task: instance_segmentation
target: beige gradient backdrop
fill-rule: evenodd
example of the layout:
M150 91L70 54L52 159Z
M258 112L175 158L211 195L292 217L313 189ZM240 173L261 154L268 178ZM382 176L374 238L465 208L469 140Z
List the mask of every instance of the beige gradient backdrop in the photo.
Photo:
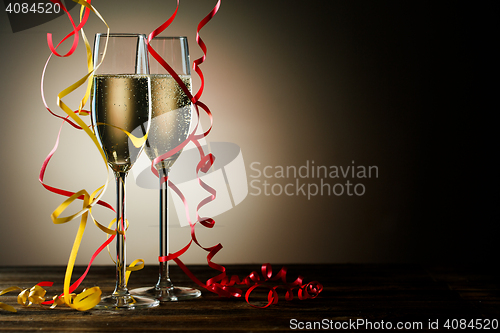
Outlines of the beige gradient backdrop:
M378 167L378 178L351 180L365 184L366 192L363 196L316 196L309 200L303 196L248 195L242 203L216 218L217 226L211 230L197 228L199 240L207 247L221 242L224 247L214 260L220 263L319 263L342 262L472 261L491 257L493 248L488 232L493 217L470 200L480 194L486 204L491 198L485 191L485 182L468 176L484 176L466 169L466 164L483 156L473 147L478 137L464 130L464 123L475 124L457 107L465 107L462 90L453 90L457 78L465 82L471 72L463 65L460 76L453 70L461 47L463 26L460 19L448 21L458 27L438 24L437 14L419 3L405 5L385 2L265 1L225 0L215 18L201 33L210 50L203 68L207 83L202 100L212 109L215 125L207 141L226 141L240 145L249 177L257 174L248 167L255 161L263 166L302 166L308 161L320 165L348 166L353 164ZM39 88L42 69L49 54L45 33L52 32L57 42L71 29L66 16L25 31L12 33L4 10L0 14L0 99L1 103L0 258L2 265L66 265L78 224L77 220L61 226L52 224L50 214L64 199L44 190L37 180L41 164L53 146L60 123L43 108ZM107 179L103 164L89 138L69 126L64 126L59 149L47 168L46 183L71 190L94 190ZM144 258L147 264L155 264L157 256L157 191L139 188L130 177L128 184L128 217L131 224L127 237L128 259ZM165 21L174 9L175 1L112 1L94 0L93 4L107 21L113 32L135 32L148 33ZM57 93L85 74L85 49L81 43L73 57L52 59L47 70L45 90L50 107L61 115L55 103ZM212 9L215 1L183 0L175 22L163 35L188 35L192 60L202 55L194 40L197 23ZM76 264L85 264L106 237L89 222ZM171 250L180 249L189 239L189 229L178 227L173 217ZM182 258L187 263L205 263L205 253L194 246ZM94 33L104 31L104 25L92 15L85 30L92 42ZM105 224L113 217L104 209L95 209L95 217ZM114 185L112 181L104 199L114 204ZM81 91L64 100L74 108L77 104ZM96 264L111 264L108 254L101 253ZM268 179L270 183L286 184L296 179ZM320 183L315 179L300 181Z

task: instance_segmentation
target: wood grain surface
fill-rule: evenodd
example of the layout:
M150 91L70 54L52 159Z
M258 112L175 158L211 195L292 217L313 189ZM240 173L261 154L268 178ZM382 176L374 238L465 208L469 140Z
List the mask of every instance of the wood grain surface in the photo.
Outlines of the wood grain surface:
M0 296L0 301L15 307L19 311L15 313L0 310L0 331L104 332L195 331L205 332L234 331L248 332L293 331L305 330L316 322L320 330L332 330L336 327L344 331L355 331L346 325L361 319L365 322L355 330L366 330L369 321L373 325L402 323L422 323L422 327L416 327L415 332L434 331L452 331L442 327L448 319L483 320L500 319L499 276L493 269L482 267L454 267L411 265L390 265L333 264L329 265L288 265L288 280L292 281L299 275L303 275L306 282L317 280L325 286L323 291L316 299L286 301L283 293L279 293L279 303L264 309L253 308L242 298L226 299L202 289L202 298L190 301L167 303L155 308L143 310L112 311L94 310L79 312L63 306L52 309L39 306L23 307L17 304L15 292ZM0 290L15 285L28 288L41 281L54 281L54 286L47 289L47 296L60 293L62 289L65 267L0 267ZM92 268L82 287L100 286L104 295L113 291L115 275L113 266L97 266ZM157 267L149 266L141 271L133 273L129 283L130 288L153 285L157 280ZM243 277L254 271L259 271L260 265L228 265L228 274ZM178 285L197 287L176 265L170 268L172 281ZM200 279L205 280L213 276L215 272L206 266L189 266ZM258 295L251 298L257 304L264 304L267 297ZM439 321L440 330L430 330L429 323ZM73 276L75 280L85 268L77 267ZM276 274L282 266L273 264L273 270Z

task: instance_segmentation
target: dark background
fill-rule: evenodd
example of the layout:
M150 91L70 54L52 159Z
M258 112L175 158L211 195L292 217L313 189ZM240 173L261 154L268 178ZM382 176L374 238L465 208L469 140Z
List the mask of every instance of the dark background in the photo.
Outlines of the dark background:
M498 252L493 229L499 217L493 213L497 196L494 158L490 158L493 148L494 125L492 121L495 108L492 76L494 72L493 59L495 53L493 45L494 36L497 26L493 17L495 11L491 2L481 2L476 7L449 2L439 4L435 9L430 5L432 27L431 36L431 50L429 84L431 98L426 101L432 105L421 120L427 134L418 148L421 159L421 171L417 180L418 197L413 207L414 217L412 225L416 232L414 256L428 261L477 262L492 262ZM431 246L418 248L419 239Z

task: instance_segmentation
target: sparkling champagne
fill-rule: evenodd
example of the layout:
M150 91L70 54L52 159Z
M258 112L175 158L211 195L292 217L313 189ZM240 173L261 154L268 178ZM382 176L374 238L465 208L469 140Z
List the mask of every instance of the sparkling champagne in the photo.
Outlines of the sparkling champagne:
M139 137L144 136L146 132L150 111L150 90L149 79L147 75L126 74L122 75L94 75L92 116L96 125L96 134L106 155L108 163L114 172L128 172L141 151L142 147L135 147L129 138L127 132Z
M172 76L165 74L150 75L151 79L151 88L152 112L150 128L147 141L144 148L147 155L151 161L175 148L188 137L191 120L191 101ZM169 169L175 162L181 152L181 150L161 162L155 167L160 168ZM191 79L189 75L180 75L181 80L190 91L191 83Z

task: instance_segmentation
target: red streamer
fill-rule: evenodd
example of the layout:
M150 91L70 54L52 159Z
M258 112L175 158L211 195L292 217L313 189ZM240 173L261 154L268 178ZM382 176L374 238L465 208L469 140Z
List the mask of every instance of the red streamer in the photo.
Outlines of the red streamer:
M85 8L84 14L80 23L77 28L74 22L73 18L66 8L61 2L60 0L51 0L54 4L58 4L68 16L69 19L73 27L73 31L67 35L54 47L51 33L47 33L47 40L50 51L51 49L51 54L47 60L44 67L42 74L41 87L41 91L42 101L49 112L54 116L61 119L65 120L69 124L75 128L81 130L81 127L65 117L55 114L47 105L43 89L45 72L49 61L53 55L61 57L65 57L69 56L74 53L77 47L78 43L78 32L83 28L87 21L90 13L90 9ZM61 44L71 36L74 36L72 47L70 49L65 55L61 55L55 51ZM79 112L89 114L89 111L83 110ZM91 4L91 0L85 0L90 4Z
M71 55L75 51L78 44L78 32L83 28L86 23L90 13L89 9L85 8L84 14L80 23L77 28L71 15L63 4L58 0L51 0L52 2L60 5L63 10L68 16L73 27L73 31L67 35L54 47L52 40L52 34L48 33L47 36L48 45L51 51L51 53L43 69L41 84L41 92L42 100L47 110L54 116L63 120L57 136L55 144L53 148L45 159L42 165L39 176L39 180L43 187L49 191L56 194L68 197L70 197L76 193L58 188L45 184L44 180L45 172L49 162L57 150L59 144L62 128L65 122L66 122L75 128L81 130L82 128L70 120L69 116L63 117L58 115L51 111L46 102L43 87L45 73L49 61L53 55L60 57L66 57ZM70 288L70 293L74 291L84 280L93 262L97 256L115 237L115 235L111 235L98 249L92 256L88 265L85 271L78 280L73 283ZM56 50L60 45L72 35L75 35L71 49L65 55L60 55ZM99 201L96 203L111 210L115 211L111 205L103 201ZM52 282L42 282L37 285L44 286L52 286ZM76 110L75 113L89 114L89 111L83 110ZM44 304L51 304L55 301L52 300L41 303ZM83 195L76 199L82 200L84 199ZM90 4L92 0L85 0ZM58 297L61 297L65 294L62 294Z
M193 68L200 78L201 82L200 87L194 97L177 74L151 46L149 42L167 28L173 21L178 12L179 0L177 0L177 7L169 19L148 35L148 51L167 71L176 81L184 92L191 100L196 110L199 119L199 106L205 111L210 120L210 128L204 133L200 135L195 135L199 122L185 141L175 148L155 159L151 165L152 172L159 177L158 173L154 165L180 151L188 142L192 141L198 149L200 154L200 160L196 167L197 178L201 187L211 194L199 203L196 210L196 222L191 223L187 201L179 189L165 177L161 182L168 181L168 185L181 199L184 205L188 221L190 225L191 239L188 244L178 251L165 256L159 256L159 262L174 260L183 271L196 283L200 286L223 297L242 297L243 290L234 286L239 285L245 285L249 287L245 294L246 301L253 307L264 308L278 302L277 288L283 288L287 291L285 297L288 301L293 299L293 289L298 288L298 299L314 298L322 291L323 286L315 281L303 285L303 279L300 275L293 283L286 282L286 267L282 268L276 276L272 278L272 270L270 264L261 265L262 277L256 272L252 272L241 281L236 275L228 278L225 267L213 262L213 257L223 248L220 243L211 247L203 247L198 241L195 233L195 223L197 222L208 228L212 228L216 222L211 218L200 218L198 214L199 209L215 199L216 191L200 179L199 171L206 173L213 164L215 156L211 154L205 155L198 140L208 135L212 128L213 121L212 114L207 106L200 101L204 88L204 77L200 65L206 60L207 47L200 36L200 30L213 18L220 8L221 1L219 0L210 13L198 24L196 36L196 40L204 55L193 62ZM221 273L209 279L203 284L186 266L179 258L183 254L189 249L193 242L203 249L208 252L207 262L210 267ZM262 307L251 304L249 297L254 290L264 287L269 289L268 296L268 303ZM268 287L265 282L281 280L282 284L272 287Z

